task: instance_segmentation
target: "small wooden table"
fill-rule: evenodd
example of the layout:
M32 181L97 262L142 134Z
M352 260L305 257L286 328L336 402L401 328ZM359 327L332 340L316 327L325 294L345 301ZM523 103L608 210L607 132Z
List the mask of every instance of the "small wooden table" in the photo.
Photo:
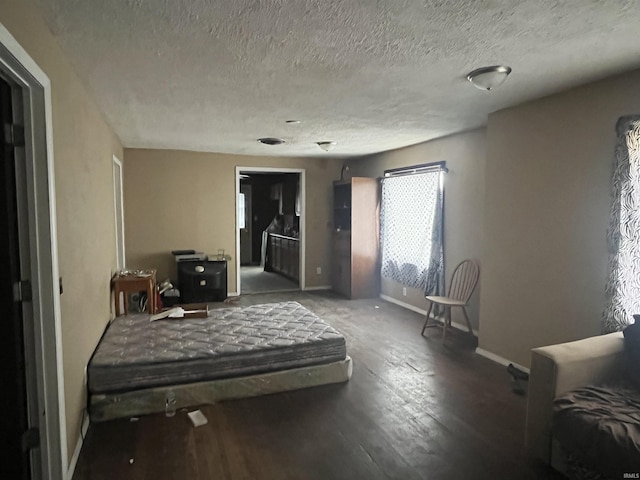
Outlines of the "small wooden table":
M138 273L134 272L125 274L115 274L111 281L112 287L115 298L116 316L124 315L128 314L128 298L129 294L144 291L147 293L147 304L149 313L154 314L157 310L156 270L147 270L142 273ZM121 303L121 292L123 299L123 306Z

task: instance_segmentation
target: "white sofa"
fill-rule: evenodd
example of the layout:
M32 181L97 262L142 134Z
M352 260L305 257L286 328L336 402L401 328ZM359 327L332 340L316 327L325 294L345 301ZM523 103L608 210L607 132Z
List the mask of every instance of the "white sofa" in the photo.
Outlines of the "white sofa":
M617 377L624 368L624 338L622 332L609 334L566 343L532 349L526 424L526 446L528 453L562 472L566 472L566 463L557 443L552 437L551 424L554 399L560 395L580 387L602 384Z

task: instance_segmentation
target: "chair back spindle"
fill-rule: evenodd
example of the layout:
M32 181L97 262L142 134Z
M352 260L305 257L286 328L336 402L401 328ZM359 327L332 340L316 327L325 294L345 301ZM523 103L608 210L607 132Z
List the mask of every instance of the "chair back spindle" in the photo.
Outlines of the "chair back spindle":
M448 294L447 296L453 299L462 301L466 304L469 300L475 289L479 278L479 266L474 260L464 260L455 269L452 276Z

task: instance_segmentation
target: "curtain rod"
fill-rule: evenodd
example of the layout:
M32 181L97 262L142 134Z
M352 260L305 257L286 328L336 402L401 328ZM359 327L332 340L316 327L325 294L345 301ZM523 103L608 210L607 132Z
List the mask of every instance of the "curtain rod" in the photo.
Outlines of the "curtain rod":
M422 164L408 167L402 167L393 169L385 170L382 179L386 178L430 172L441 171L448 173L448 169L446 168L446 164L445 160L440 162L435 162L426 164Z

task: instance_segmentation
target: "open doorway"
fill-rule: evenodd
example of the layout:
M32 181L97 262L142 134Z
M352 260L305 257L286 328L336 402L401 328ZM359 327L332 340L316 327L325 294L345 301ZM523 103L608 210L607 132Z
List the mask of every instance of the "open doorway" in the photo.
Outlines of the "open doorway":
M0 188L3 193L0 197L0 228L4 233L0 238L0 258L4 266L0 275L0 295L3 314L3 333L0 344L0 357L3 367L0 371L0 381L5 385L14 387L7 389L0 403L3 412L10 412L5 418L4 436L6 437L3 460L11 463L0 470L17 479L31 479L30 450L22 448L22 435L30 429L29 414L38 403L28 404L35 392L35 370L30 368L29 353L34 347L32 335L27 334L22 326L28 327L30 323L25 321L22 304L14 293L14 285L21 285L22 273L20 258L21 242L20 230L18 226L19 215L24 216L22 197L24 193L16 180L19 170L23 165L20 156L21 144L7 128L0 130ZM19 108L17 100L13 94L16 90L14 86L4 80L0 73L0 120L4 126L14 124L14 106Z
M236 181L237 227L236 231L237 249L237 291L241 294L248 294L302 290L304 286L304 170L260 167L236 167Z
M61 480L68 471L62 368L60 306L55 217L55 203L50 80L0 23L0 78L2 82L2 134L3 200L0 207L3 211L1 223L6 236L0 248L6 269L2 277L3 307L7 321L2 336L3 367L2 383L13 392L3 396L2 407L8 423L3 440L4 452L0 468L7 478Z

